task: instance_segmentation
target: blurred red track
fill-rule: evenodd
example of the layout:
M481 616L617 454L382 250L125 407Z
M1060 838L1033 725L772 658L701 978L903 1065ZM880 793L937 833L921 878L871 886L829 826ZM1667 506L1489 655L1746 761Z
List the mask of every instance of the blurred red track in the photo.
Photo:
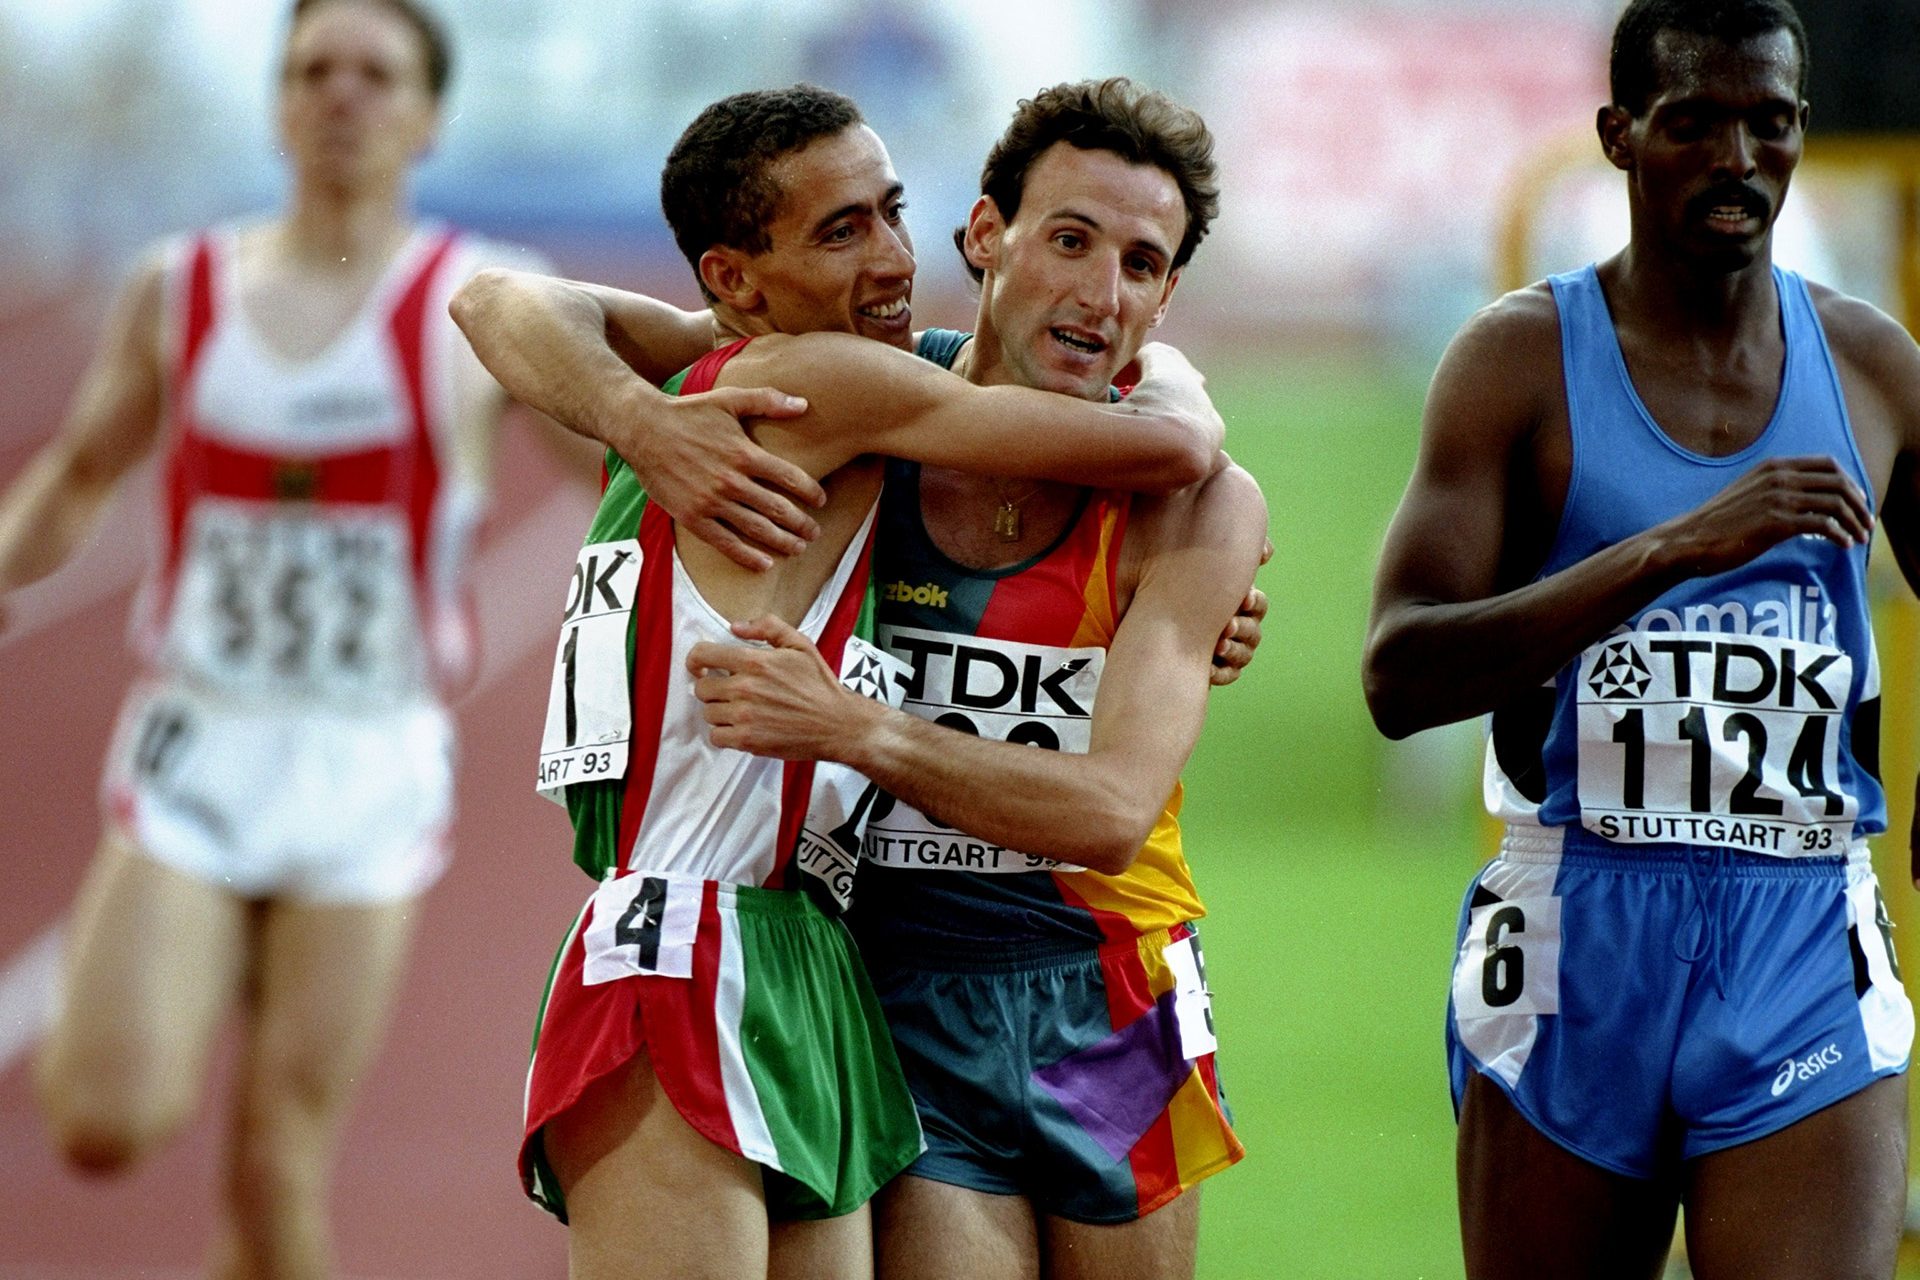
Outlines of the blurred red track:
M341 1280L432 1280L561 1277L566 1273L564 1230L522 1198L513 1168L529 1034L547 964L590 885L569 863L565 818L531 790L551 649L550 629L588 507L584 496L554 495L564 487L544 455L522 434L503 440L499 502L482 557L482 648L493 653L479 686L458 708L463 741L455 864L424 901L422 926L389 1039L349 1123L333 1199ZM114 715L134 667L125 650L126 585L93 600L57 581L56 608L36 600L32 626L0 633L0 721L7 743L0 775L0 862L9 877L0 910L0 1046L32 1028L33 965L20 963L62 918L98 834L95 783ZM25 1053L0 1058L0 1273L12 1280L165 1280L198 1275L215 1217L226 1064L217 1071L196 1124L179 1141L129 1178L103 1184L69 1175L53 1153L32 1103ZM41 342L32 359L0 333L0 383L71 386L84 346L51 363ZM0 485L12 479L29 444L16 417L0 444ZM65 571L77 585L91 573L114 577L110 549L95 548ZM110 519L137 518L142 504L127 492Z

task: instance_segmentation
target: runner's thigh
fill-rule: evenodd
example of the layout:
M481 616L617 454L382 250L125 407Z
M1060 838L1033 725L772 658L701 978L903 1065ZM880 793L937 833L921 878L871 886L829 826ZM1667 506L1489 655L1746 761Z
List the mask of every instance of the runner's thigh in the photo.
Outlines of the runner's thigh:
M1689 1261L1699 1280L1817 1280L1821 1277L1893 1277L1906 1207L1907 1104L1905 1075L1881 1078L1853 1095L1764 1138L1699 1157L1689 1166L1686 1224Z
M246 1064L247 1099L258 1106L297 1106L310 1115L332 1120L339 1113L379 1047L408 951L419 906L412 900L371 904L335 905L278 900L268 905L260 927L257 976Z
M991 1194L907 1174L892 1181L874 1200L879 1280L1038 1280L1041 1273L1039 1233L1031 1206L1022 1196Z
M1192 1280L1196 1266L1199 1219L1199 1187L1195 1187L1153 1212L1127 1223L1096 1225L1051 1216L1045 1220L1045 1273L1048 1280L1104 1280L1108 1277L1125 1276L1133 1280Z
M771 1222L768 1280L872 1280L874 1273L873 1227L870 1206L864 1205L852 1212L831 1218Z
M1543 1135L1520 1114L1497 1084L1477 1072L1467 1082L1460 1122L1457 1163L1460 1216L1468 1280L1532 1280L1550 1276L1560 1280L1628 1280L1659 1275L1672 1239L1678 1188L1664 1181L1632 1179L1583 1160Z
M72 914L61 1012L40 1062L41 1085L62 1141L139 1146L163 1137L192 1113L215 1034L239 985L246 964L247 904L216 888L144 857L125 834L111 828L103 837ZM115 1152L73 1152L110 1161Z
M569 1217L570 1280L638 1280L670 1275L679 1280L727 1280L766 1273L768 1252L768 1227L759 1166L701 1136L680 1116L661 1087L644 1052L587 1087L576 1102L545 1125L545 1152L563 1191Z

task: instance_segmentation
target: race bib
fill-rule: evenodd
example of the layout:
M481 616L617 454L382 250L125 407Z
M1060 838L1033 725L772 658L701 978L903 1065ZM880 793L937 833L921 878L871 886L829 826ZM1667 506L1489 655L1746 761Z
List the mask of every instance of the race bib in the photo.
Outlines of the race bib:
M588 544L580 551L570 584L557 647L541 747L537 787L540 794L560 803L562 788L573 783L625 777L632 726L628 641L642 558L636 538L619 541Z
M169 620L168 646L172 660L218 687L267 693L392 691L418 680L423 669L406 531L392 512L202 500L192 510Z
M1831 646L1770 636L1652 629L1610 637L1581 655L1577 682L1578 780L1582 825L1597 834L1620 843L1678 842L1708 844L1773 855L1827 854L1845 851L1859 799L1840 790L1840 741L1853 673L1851 656Z
M1452 994L1456 1017L1462 1021L1508 1014L1554 1014L1558 1012L1558 970L1561 941L1561 898L1551 896L1494 901L1472 908L1453 976Z
M1163 955L1174 977L1174 1010L1183 1058L1193 1061L1216 1051L1217 1045L1211 1012L1211 995L1206 985L1203 959L1195 937L1189 936L1169 945Z
M648 975L691 978L694 946L697 939L704 882L700 879L639 870L603 882L592 897L591 921L583 937L585 953L582 983L591 986L631 976Z
M865 776L844 765L823 761L815 764L812 792L796 848L796 866L824 890L830 901L842 912L849 906L863 832L879 791ZM902 706L909 667L858 636L850 636L843 650L839 681L854 692L896 708Z
M1062 648L905 627L885 627L882 636L889 650L908 667L903 707L914 714L964 732L991 739L1084 754L1090 745L1092 712L1107 651L1103 647ZM1084 868L1005 848L934 821L910 806L881 791L869 817L862 857L871 862L914 869L1010 873L1041 871L1079 872ZM1072 822L1073 814L1061 813L1061 822Z

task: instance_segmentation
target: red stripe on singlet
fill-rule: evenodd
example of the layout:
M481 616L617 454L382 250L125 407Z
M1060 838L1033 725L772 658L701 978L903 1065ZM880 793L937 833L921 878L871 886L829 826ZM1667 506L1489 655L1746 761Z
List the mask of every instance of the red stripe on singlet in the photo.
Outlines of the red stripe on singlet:
M689 367L684 377L678 394L683 396L703 393L712 390L720 369L753 339L743 338L707 353Z
M388 327L400 357L400 368L412 415L411 472L407 496L413 544L413 565L416 581L424 586L431 547L432 518L440 486L438 443L434 435L426 394L425 312L433 281L456 241L455 232L443 233L400 296L391 313Z
M164 619L169 613L184 549L184 526L192 495L191 470L184 445L189 435L192 377L215 319L211 238L203 235L194 241L187 270L184 315L170 395L172 417L164 494L163 556L159 580L159 599L156 617Z
M973 632L978 636L1065 647L1073 645L1087 611L1084 603L1088 581L1097 571L1104 524L1116 504L1111 495L1095 491L1070 532L1036 564L996 582ZM1110 611L1117 598L1117 579L1113 577L1125 515L1125 504L1120 504L1114 535L1109 544L1106 588Z
M300 496L320 502L347 505L381 505L392 495L395 466L402 465L403 451L385 446L305 461L235 447L194 434L182 441L178 453L193 476L192 495L267 500L285 496L284 487L290 474L299 472Z
M637 536L643 557L636 598L662 610L655 625L637 626L633 660L630 752L623 792L616 858L621 873L630 870L630 859L649 803L663 722L672 647L674 524L664 510L650 501L643 507ZM690 367L682 381L681 396L710 390L719 369L751 339L743 339L708 353Z
M781 810L774 872L766 882L767 887L798 888L794 873L794 859L804 819L809 808L815 768L814 761L788 761L783 768ZM859 550L858 559L815 647L834 673L840 672L847 640L853 635L868 592L873 542L878 526L877 518L870 523Z
M660 745L673 645L673 522L663 509L650 502L643 507L637 535L643 561L635 598L659 610L656 625L637 625L633 657L630 752L615 857L621 874L630 870L630 859L648 806Z

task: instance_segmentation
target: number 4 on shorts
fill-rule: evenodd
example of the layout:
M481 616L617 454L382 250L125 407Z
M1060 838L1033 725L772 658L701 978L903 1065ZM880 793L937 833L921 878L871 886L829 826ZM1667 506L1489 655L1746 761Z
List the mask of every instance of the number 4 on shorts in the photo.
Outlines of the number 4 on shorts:
M633 872L604 882L591 898L589 922L584 935L585 959L582 976L583 985L595 985L625 977L647 975L684 978L691 977L693 952L698 930L704 884L700 879L649 872Z

